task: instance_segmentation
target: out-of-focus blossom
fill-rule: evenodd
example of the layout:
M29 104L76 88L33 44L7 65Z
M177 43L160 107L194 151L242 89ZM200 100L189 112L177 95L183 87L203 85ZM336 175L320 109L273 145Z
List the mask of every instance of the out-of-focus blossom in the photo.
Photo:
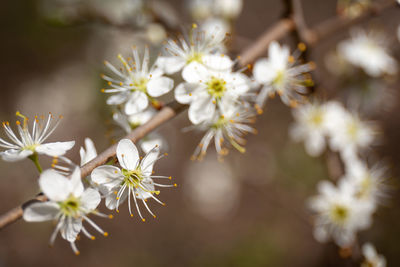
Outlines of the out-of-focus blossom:
M194 152L192 159L202 159L206 153L208 147L213 139L214 139L215 148L219 156L223 156L228 153L228 149L224 147L224 142L227 141L233 147L242 153L246 152L244 147L245 141L244 136L248 133L256 133L256 129L248 125L254 122L255 113L253 111L250 107L243 105L231 105L223 110L220 114L215 114L213 119L205 122L199 125L193 127L206 131L204 136Z
M196 20L204 20L211 17L219 17L223 18L227 20L232 20L239 16L242 10L243 4L243 0L189 0L188 7L192 17Z
M19 137L14 133L10 126L9 122L3 122L3 128L10 141L5 140L0 138L0 147L8 149L0 153L0 155L3 160L12 162L17 161L39 154L44 154L50 156L59 156L63 155L75 145L75 141L47 143L43 143L56 129L62 117L52 126L53 115L49 114L46 122L44 117L35 117L33 121L32 133L29 132L28 125L28 118L17 111L17 115L23 119L22 126L20 121L16 121Z
M166 39L167 35L167 34L164 27L160 24L156 23L150 23L152 24L148 24L146 28L146 36L148 40L154 44L160 44Z
M361 68L369 75L373 77L381 76L384 74L389 74L393 75L397 73L397 62L390 54L388 47L388 41L382 33L371 31L368 32L361 29L353 29L350 33L351 37L350 39L343 41L338 45L338 50L346 60L347 60L352 64Z
M217 34L213 34L207 33L202 30L194 23L188 37L179 36L178 40L169 39L164 47L165 51L165 56L159 56L157 63L160 67L162 67L165 73L172 74L181 70L193 62L203 64L211 54L217 53L223 44L226 36L217 31ZM223 65L219 68L226 68L226 65ZM226 63L231 63L230 61Z
M339 151L343 157L348 157L352 155L356 155L359 149L367 148L374 142L378 132L376 126L370 122L362 121L358 116L347 111L340 103L334 102L330 102L330 104L326 106L327 112L327 126L329 130L329 140L330 148L335 151Z
M374 246L370 243L364 243L362 247L362 253L364 257L364 261L362 262L361 267L386 267L386 260L384 256L377 253L377 252Z
M313 156L317 156L321 155L324 150L326 146L326 136L328 131L327 126L327 120L326 115L327 113L325 105L317 103L309 103L301 106L295 109L293 109L292 113L296 121L290 129L290 137L296 141L304 141L306 150L309 155Z
M371 1L369 0L339 0L337 6L338 13L342 15L350 18L354 18L359 16L368 9L371 5Z
M58 233L61 232L61 236L70 243L73 250L77 255L79 252L75 244L78 235L81 231L87 237L94 240L96 238L88 232L81 222L87 221L93 228L105 236L109 234L104 231L90 219L86 216L92 213L103 217L107 216L96 211L101 199L99 192L97 190L90 188L85 189L81 181L81 176L80 169L77 167L69 179L53 170L47 170L42 173L39 179L39 185L44 194L48 197L49 201L40 203L33 203L24 209L23 217L26 221L33 222L39 222L51 220L57 220L56 227L50 239L50 245L53 245Z
M152 107L148 107L145 111L132 115L126 115L118 111L113 114L113 118L116 123L125 130L126 133L128 134L133 130L149 121L156 113L156 112ZM143 152L147 153L157 145L164 151L168 150L168 145L166 140L159 134L155 132L152 132L147 135L139 140L138 143Z
M385 196L386 196L387 186L385 183L385 176L386 169L382 166L376 165L370 168L364 163L359 160L351 160L350 162L346 161L346 173L343 179L347 179L355 188L355 196L361 200L369 202L375 206L380 203Z
M248 77L242 73L230 71L232 64L231 60L225 56L209 56L205 59L208 69L205 65L193 62L184 69L182 73L183 78L186 82L179 84L175 91L175 97L178 102L185 104L190 104L189 111L189 119L194 124L198 124L202 122L211 120L216 114L217 107L220 110L235 104L240 96L243 96L250 88L250 83ZM224 69L227 71L218 71Z
M97 156L97 152L95 146L93 142L90 138L85 138L85 147L86 148L82 147L80 149L81 167L82 166L87 163L93 159Z
M297 58L299 54L299 50L292 56L290 54L289 47L285 46L280 46L278 42L274 41L269 45L268 52L269 57L260 59L255 63L253 73L255 80L264 87L256 98L256 103L259 108L263 106L267 97L273 97L277 92L285 104L295 107L301 96L301 94L307 94L307 86L312 85L312 81L306 74L314 68L312 63L298 65ZM305 47L304 44L300 44L299 49L304 51Z
M224 20L216 18L210 18L201 23L200 26L201 30L203 31L206 36L205 38L209 39L224 40L227 35L231 32L230 25ZM216 49L221 52L225 52L226 50L225 43L220 41L220 45Z
M119 213L119 205L128 199L129 214L133 217L131 206L131 197L132 197L138 213L143 222L145 219L142 215L139 207L138 202L141 201L150 214L155 218L157 218L147 205L146 200L150 198L163 205L165 205L153 195L157 195L161 192L154 187L172 187L177 185L168 185L155 183L152 179L171 179L171 177L153 175L153 167L155 163L159 158L159 148L157 145L140 160L138 151L133 142L128 139L122 139L118 144L116 153L121 169L117 167L109 165L105 165L95 168L91 174L92 181L97 185L106 199L105 203L107 208L112 209L116 209Z
M143 0L115 0L111 1L107 0L89 0L88 2L91 8L99 13L103 14L110 20L114 23L121 24L130 22L134 22L138 25L143 25L150 18L146 18L145 8L145 4Z
M183 184L185 194L191 209L211 221L224 220L228 221L240 199L240 182L235 175L236 174L227 163L218 162L210 157L196 164L190 164L186 170L184 175L185 179Z
M314 236L318 242L325 242L332 238L339 246L344 247L349 246L354 240L356 232L368 228L372 222L371 217L373 210L373 205L370 203L365 201L361 201L355 197L354 185L345 180L340 180L337 187L327 181L323 181L318 184L319 195L312 198L309 203L310 208L316 215L315 221Z
M102 78L108 82L108 84L111 88L101 90L106 93L116 93L107 99L107 104L112 105L120 105L124 104L124 112L129 115L141 112L147 108L150 102L155 102L155 98L163 95L169 92L173 89L174 81L167 77L163 76L163 71L155 64L149 68L149 51L147 47L145 50L143 61L141 61L137 50L134 47L133 52L133 59L129 58L127 62L120 54L118 57L124 67L119 70L106 61L105 64L117 77L113 78L102 74Z

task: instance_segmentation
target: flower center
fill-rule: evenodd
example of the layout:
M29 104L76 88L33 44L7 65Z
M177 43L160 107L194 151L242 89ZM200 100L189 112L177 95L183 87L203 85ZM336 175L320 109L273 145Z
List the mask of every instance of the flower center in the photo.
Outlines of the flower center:
M68 199L62 202L57 203L60 207L61 212L66 215L69 216L77 217L79 213L80 206L80 202L79 199L72 195L70 195Z
M338 223L342 224L343 223L347 220L349 213L348 208L342 205L335 205L331 211L331 215L333 220Z
M196 62L200 63L204 62L202 60L202 55L203 57L202 53L196 52L192 51L194 52L191 52L189 56L187 58L187 64L191 63L192 62Z
M210 95L216 98L221 98L224 94L226 90L226 81L223 81L225 80L214 77L212 77L210 81L206 83L207 87L207 90Z
M316 126L320 126L322 124L323 120L323 115L321 111L317 110L318 111L314 111L311 115L310 119L310 123Z
M283 70L279 70L276 75L275 79L273 80L273 84L274 84L281 87L282 86L285 84L286 76L285 71Z
M353 122L348 123L347 128L347 132L352 140L356 140L357 138L358 133L359 129L359 127L356 121L351 121Z
M130 170L122 169L122 173L124 176L124 182L123 180L122 185L124 184L131 188L139 189L137 188L139 188L144 191L152 194L154 193L158 195L161 191L154 191L147 189L145 185L144 187L143 181L145 178L140 168L138 168L134 170Z
M146 78L139 78L141 79L134 80L132 84L131 82L131 85L135 86L135 89L130 90L133 92L137 90L141 91L145 93L147 93L147 84L149 80Z

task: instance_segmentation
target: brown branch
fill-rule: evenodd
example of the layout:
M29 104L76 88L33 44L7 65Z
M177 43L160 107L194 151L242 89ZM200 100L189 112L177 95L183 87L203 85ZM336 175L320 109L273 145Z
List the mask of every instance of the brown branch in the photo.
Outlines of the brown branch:
M244 50L240 58L239 63L241 66L245 66L253 61L265 52L270 41L281 38L291 31L293 28L293 21L288 19L284 19L279 22L268 31L267 31L258 39L254 45ZM174 101L162 108L150 121L134 130L124 138L127 138L135 142L175 116L187 108L188 107L180 104ZM114 157L116 153L116 145L113 145L100 154L94 159L81 167L81 174L82 178L87 176L97 167L106 163L110 159ZM23 213L23 208L33 202L40 201L45 201L48 199L44 196L39 194L39 196L7 212L0 217L0 230L21 218Z

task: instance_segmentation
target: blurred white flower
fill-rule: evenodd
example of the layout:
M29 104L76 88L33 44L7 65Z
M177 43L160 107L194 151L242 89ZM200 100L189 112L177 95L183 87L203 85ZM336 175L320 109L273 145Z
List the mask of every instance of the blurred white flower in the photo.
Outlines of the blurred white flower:
M386 267L386 260L384 256L377 253L377 252L374 246L370 243L364 243L362 247L362 253L364 257L364 261L362 262L361 267Z
M128 198L128 204L129 212L133 218L131 207L131 196L132 196L138 213L143 222L145 219L142 215L138 203L139 199L151 215L156 218L154 214L150 209L146 203L148 198L152 198L159 203L165 205L153 195L157 195L161 192L155 189L155 186L162 187L172 187L177 185L169 185L154 183L153 178L168 179L172 177L160 176L152 176L154 163L159 159L159 147L157 146L147 153L144 158L140 160L138 151L133 142L128 139L122 139L118 144L116 153L121 169L117 167L109 165L105 165L95 168L91 174L92 181L98 186L100 190L106 198L105 205L110 209L115 209L119 213L119 205Z
M278 42L274 41L269 44L268 53L269 57L260 59L254 64L253 75L257 83L264 85L256 99L256 103L259 109L263 106L267 97L273 97L277 92L285 104L294 107L296 106L302 94L307 94L307 86L312 85L312 81L306 74L314 68L312 63L298 65L297 58L301 51L296 51L292 57L290 54L289 47L285 46L280 46ZM299 49L303 51L305 48L305 44L299 44Z
M312 198L309 203L309 207L316 215L315 221L314 236L318 242L325 242L332 238L336 244L342 247L349 246L354 240L356 232L368 228L372 222L371 216L373 211L373 206L368 202L358 200L355 196L354 186L346 180L340 180L336 188L331 182L323 181L318 184L319 195Z
M307 103L309 104L302 105L292 111L293 116L296 122L290 127L290 137L297 142L304 141L305 147L308 154L312 156L318 156L322 154L326 146L327 125L326 116L327 111L326 110L325 105L317 103Z
M219 156L223 156L228 153L228 149L224 147L224 141L227 140L230 145L242 153L246 152L244 146L246 141L243 137L248 133L256 133L257 130L247 124L254 123L255 114L250 107L242 105L231 105L219 113L214 115L213 119L202 123L193 127L206 131L206 133L194 152L192 159L198 159L200 160L205 156L207 149L213 138L216 150Z
M347 179L355 188L355 196L361 200L371 202L375 206L381 202L386 195L387 186L385 183L385 176L386 168L383 166L376 165L370 168L363 162L358 159L356 160L350 160L352 161L345 160L346 164L346 173L343 179Z
M229 67L224 71L214 71L219 70L221 65L232 66L231 61L224 56L208 56L206 60L208 68L202 64L193 62L186 67L182 73L183 78L186 82L179 84L175 91L175 97L177 101L183 104L190 104L189 111L189 119L194 125L202 122L211 120L215 115L216 110L231 106L250 89L250 82L246 75L239 72L231 72Z
M205 57L218 52L223 43L225 36L222 32L216 32L216 34L206 32L197 28L199 27L194 23L192 29L187 37L180 36L178 40L169 39L164 47L166 55L158 58L157 64L162 67L165 73L172 74L181 70L186 66L193 62L204 63ZM228 57L225 57L227 60L226 64L234 64L228 60ZM227 68L225 64L217 67Z
M141 61L138 52L134 47L133 52L133 59L129 58L127 62L120 54L118 57L124 67L119 70L106 61L105 64L117 77L113 78L102 74L102 78L107 81L112 88L108 89L101 90L106 93L117 93L107 99L107 104L112 105L119 105L124 104L124 112L129 115L141 112L147 108L150 100L151 102L155 102L154 98L161 96L169 92L173 89L174 82L172 79L163 76L163 72L155 63L149 70L149 51L146 46L142 63Z
M105 236L109 234L104 231L90 219L86 216L92 213L104 217L108 216L97 212L96 209L100 202L101 198L99 192L91 188L84 189L81 179L80 169L77 167L72 174L70 179L60 174L53 170L46 170L40 175L39 182L40 187L44 194L48 197L49 201L45 202L31 204L24 209L23 217L26 221L33 222L38 222L52 220L58 221L55 229L50 239L50 245L53 245L58 233L61 232L61 236L70 243L74 252L78 255L79 252L75 244L78 234L82 231L84 235L93 240L96 238L89 233L81 223L86 220L93 228Z
M236 174L226 162L222 163L216 161L210 157L196 164L190 164L185 171L184 190L185 195L188 200L190 200L185 202L190 205L191 210L203 216L210 221L224 220L229 221L240 200L240 192L241 188L240 183Z
M242 10L243 4L243 0L215 0L214 3L213 12L214 10L215 14L223 17L229 20L233 19L237 17L238 17Z
M378 132L374 124L365 121L361 121L358 115L349 112L339 103L331 101L326 107L327 113L327 126L329 130L330 144L330 148L334 151L339 151L344 158L347 158L357 154L359 148L368 148L373 143Z
M213 4L214 0L188 0L188 8L191 15L195 20L203 20L211 16L212 16L213 8Z
M90 161L96 157L97 157L97 152L95 146L93 142L90 138L85 138L85 148L83 147L81 147L79 152L80 152L81 163L80 165L82 166Z
M99 10L98 12L103 14L109 18L112 22L121 24L129 21L133 21L140 25L145 23L144 8L145 8L143 0L115 0L111 1L107 0L90 0L88 1L90 4L92 9Z
M133 130L149 121L156 113L155 108L149 107L142 112L129 116L122 113L118 111L113 114L113 118L116 123L125 130L126 133L128 134ZM138 143L143 152L147 153L157 145L163 150L166 151L168 147L167 141L159 134L155 132L152 132L147 135L139 140Z
M6 161L18 161L39 154L44 154L50 156L59 156L63 155L75 145L75 141L61 142L57 142L42 144L54 131L57 127L62 117L53 125L52 126L52 121L54 118L52 114L49 114L46 122L43 116L39 117L35 116L32 129L32 133L29 132L28 125L28 118L17 111L16 115L23 119L22 126L20 121L16 121L19 137L14 133L9 124L9 122L3 122L3 126L6 134L10 140L10 142L0 138L0 147L8 149L0 153L1 158Z
M204 33L206 39L210 39L210 40L214 39L219 40L224 40L227 35L227 34L231 32L230 25L224 20L216 18L209 18L199 25L201 29ZM224 52L226 51L226 47L224 42L220 42L218 47L216 47L216 50L220 52Z
M388 42L386 38L382 33L371 31L368 32L361 29L353 29L350 33L351 37L350 39L343 41L338 45L338 50L346 60L352 64L361 68L370 76L377 77L386 74L397 74L397 62L390 54L388 48Z

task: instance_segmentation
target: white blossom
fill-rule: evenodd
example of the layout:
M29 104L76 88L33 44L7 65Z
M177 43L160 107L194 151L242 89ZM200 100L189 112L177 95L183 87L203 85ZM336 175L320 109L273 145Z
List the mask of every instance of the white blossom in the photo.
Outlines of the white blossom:
M360 267L386 267L386 260L384 256L377 253L377 252L374 246L370 243L364 243L362 247L362 253L364 257L364 260Z
M139 215L143 222L145 219L141 213L138 202L141 201L150 214L155 218L156 217L147 204L147 199L152 198L157 202L163 205L165 205L153 195L157 195L161 192L155 189L156 186L161 187L172 187L177 185L168 185L156 183L152 179L171 179L171 177L161 176L152 176L154 163L159 159L159 147L157 146L147 153L144 158L140 160L138 151L133 142L128 139L122 139L118 144L116 154L121 168L109 165L105 165L95 168L91 174L92 181L97 185L106 198L106 206L110 209L116 209L119 213L119 205L128 198L128 204L129 212L133 218L131 207L131 197L132 197Z
M317 156L321 155L324 150L326 146L327 124L327 113L326 108L324 104L314 103L307 103L309 104L302 105L297 108L292 110L293 117L294 117L296 122L291 126L290 131L290 137L296 141L304 141L306 150L309 155L313 156Z
M164 95L172 90L174 84L173 80L167 77L163 76L163 71L154 63L149 69L149 51L146 46L143 59L141 62L138 52L134 47L133 52L133 59L129 58L127 62L121 55L118 55L119 60L122 62L123 68L119 70L106 61L105 65L116 75L116 79L102 74L103 79L106 80L111 88L101 90L106 93L116 93L107 99L107 104L112 105L120 105L124 104L124 112L129 115L141 112L147 108L149 104L149 101L156 102L154 98Z
M353 29L350 33L351 37L350 39L343 41L338 45L338 50L346 60L352 64L361 68L369 75L374 77L378 77L384 74L397 74L397 62L390 54L388 48L388 40L380 33L372 31L368 32L360 29Z
M221 17L227 20L231 20L234 19L241 13L243 5L243 0L190 0L188 5L190 13L194 19L199 20L203 20L212 17Z
M354 160L346 161L346 173L343 179L347 179L355 188L355 196L361 200L369 202L375 206L381 202L384 197L386 197L387 186L385 182L385 176L386 168L380 165L376 165L370 168L363 162L358 159Z
M214 139L215 148L219 156L223 156L228 153L228 149L224 147L224 142L226 141L233 147L242 153L246 152L244 146L246 141L243 137L248 133L257 133L257 130L247 124L254 123L255 114L252 109L244 105L230 105L229 107L225 108L219 113L215 114L213 119L202 123L193 127L207 132L204 136L194 152L192 159L197 159L201 160L205 155L208 147L213 139Z
M233 19L237 17L238 17L242 10L243 4L243 0L217 0L215 1L214 2L214 10L215 14L216 14L223 17L227 19Z
M223 47L223 42L225 39L225 34L223 34L222 29L215 29L215 33L206 32L198 28L197 24L193 24L192 29L187 37L180 36L177 40L169 39L164 47L166 55L158 58L157 64L162 67L165 73L172 74L177 72L183 69L191 63L196 62L200 64L207 63L207 57L220 51L220 48ZM218 66L212 66L220 69L226 69L231 67L233 63L229 59L228 57L225 57L225 64L220 63Z
M179 84L175 90L175 97L177 101L183 104L190 104L189 111L189 119L194 125L214 118L216 110L224 107L228 107L238 101L239 97L244 95L250 88L250 83L248 77L239 72L231 72L230 69L221 72L219 66L226 64L225 57L217 56L211 56L207 58L209 68L194 61L183 70L182 75L186 82Z
M13 131L10 126L9 122L3 122L3 127L7 136L9 141L0 138L0 147L6 148L7 150L0 152L1 158L6 161L18 161L37 154L44 154L50 156L59 156L63 155L74 146L75 142L76 141L44 143L44 142L54 131L57 127L61 118L53 125L52 122L54 118L52 114L49 114L46 122L43 116L39 117L35 116L34 121L33 119L32 133L29 132L28 118L17 111L16 115L22 118L23 122L17 121L16 122L19 137Z
M97 152L95 146L93 142L90 138L85 138L85 148L83 147L81 147L79 152L80 152L81 163L80 165L82 166L90 161L96 157L97 157Z
M60 232L63 239L67 240L76 254L79 254L75 242L79 233L82 231L84 235L91 239L95 240L95 237L89 233L82 223L85 221L91 225L96 230L107 237L108 232L105 232L90 219L87 216L92 213L104 217L105 215L97 212L96 209L100 202L101 198L97 190L90 188L84 189L81 179L80 169L76 168L72 174L70 179L60 174L53 170L46 170L40 175L39 182L40 188L50 201L30 204L24 211L23 217L26 221L33 222L38 222L52 220L56 220L57 222L55 229L50 239L50 245L53 245L57 235Z
M337 187L327 181L323 181L318 184L319 195L312 198L309 203L311 209L316 215L315 221L314 236L318 242L325 242L332 238L336 244L342 247L349 246L354 240L356 232L368 228L372 222L371 217L373 209L373 206L368 202L358 200L355 196L354 186L346 180L340 180Z
M296 51L291 57L289 47L285 46L280 46L278 42L274 41L270 43L268 50L268 58L259 59L254 65L253 74L256 81L263 86L259 94L256 99L256 103L258 107L262 107L267 97L273 97L277 92L286 105L296 106L301 97L301 94L307 93L307 86L313 85L311 79L305 74L313 69L313 64L298 64L297 59L300 51ZM303 44L299 44L300 50L305 50L305 45Z
M330 148L334 151L339 151L344 158L353 157L357 154L358 150L363 148L367 148L373 143L378 132L376 126L370 122L362 121L357 114L353 114L346 110L340 103L335 102L331 102L327 107L327 120L330 139L329 138Z

